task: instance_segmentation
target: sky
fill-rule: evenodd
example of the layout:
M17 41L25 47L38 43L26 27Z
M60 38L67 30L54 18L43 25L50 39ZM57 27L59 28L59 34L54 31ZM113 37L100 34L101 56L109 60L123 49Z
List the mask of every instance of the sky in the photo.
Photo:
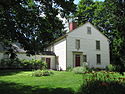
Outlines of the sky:
M74 0L74 3L77 4L79 4L77 3L81 0ZM96 1L105 1L103 0L93 0Z

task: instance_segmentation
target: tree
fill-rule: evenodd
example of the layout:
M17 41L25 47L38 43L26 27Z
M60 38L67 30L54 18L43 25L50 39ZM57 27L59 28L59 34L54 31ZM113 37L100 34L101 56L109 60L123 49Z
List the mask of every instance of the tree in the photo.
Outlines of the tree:
M109 24L111 23L108 21L111 15L110 15L106 12L107 10L105 6L104 2L99 1L87 0L81 0L79 4L78 5L77 11L75 15L75 17L78 17L78 25L84 24L87 20L88 21L95 25L95 27L96 25L98 29L102 32L108 37L109 37L108 34L109 34L108 31L110 30L111 26Z
M124 0L106 0L103 4L103 6L98 8L95 12L95 20L94 18L93 22L110 40L110 49L111 59L111 63L115 64L120 66L121 68L120 72L121 72L125 71L125 51L124 53L125 45L125 31L124 33L125 28L124 23L125 25L125 2L121 2Z
M123 0L112 0L112 3L110 0L106 0L105 4L106 3L107 4L109 3L113 5L109 7L110 6L107 6L109 13L110 13L115 17L112 17L111 22L112 24L113 22L113 28L116 30L112 32L116 35L112 38L114 38L113 40L112 49L113 47L112 52L112 53L114 61L114 63L121 66L121 72L125 71L125 50L124 52L125 46L125 30L124 32L125 28L125 24L124 26L125 22L125 1Z
M33 54L37 53L43 50L44 46L65 33L63 30L64 27L61 20L56 16L60 13L66 14L63 16L70 14L70 12L76 11L75 10L75 6L73 2L73 0L0 0L0 41L4 42L5 41L13 42L16 41L20 42L24 48L28 53ZM70 4L70 9L69 7Z
M94 12L97 8L102 2L95 2L92 0L81 0L78 5L77 11L75 15L75 17L78 17L78 25L79 25L83 24L88 21L91 22L93 21L95 14L94 16Z

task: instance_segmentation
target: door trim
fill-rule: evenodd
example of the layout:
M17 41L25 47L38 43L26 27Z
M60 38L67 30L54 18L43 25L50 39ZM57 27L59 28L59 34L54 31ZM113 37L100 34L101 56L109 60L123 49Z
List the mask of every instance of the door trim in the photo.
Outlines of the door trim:
M73 52L73 67L77 67L75 66L76 62L75 63L76 59L75 61L75 55L80 55L80 67L82 64L83 59L82 55L83 57L83 52Z

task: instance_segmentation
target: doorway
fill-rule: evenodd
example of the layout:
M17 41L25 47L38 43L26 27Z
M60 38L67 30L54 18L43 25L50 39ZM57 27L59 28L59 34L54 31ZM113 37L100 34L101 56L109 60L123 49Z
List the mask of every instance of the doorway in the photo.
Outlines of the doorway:
M73 66L76 67L83 65L82 64L83 59L82 55L83 57L83 52L73 52L73 64L74 62Z
M46 58L47 68L50 69L50 66L51 58Z
M80 54L75 54L75 67L80 66Z

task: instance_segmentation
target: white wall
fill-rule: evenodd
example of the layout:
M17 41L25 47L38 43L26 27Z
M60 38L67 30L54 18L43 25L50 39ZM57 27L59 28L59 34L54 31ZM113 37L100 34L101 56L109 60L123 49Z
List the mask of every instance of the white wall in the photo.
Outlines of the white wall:
M52 45L47 48L46 50L49 51L54 51L54 52L58 58L58 60L59 66L55 60L56 66L55 64L56 68L56 69L60 70L63 69L61 70L66 70L66 38L64 38L56 42Z
M54 51L57 57L58 55L59 59L58 57L59 63L59 69L66 70L66 39L65 38L59 41L54 44Z
M87 55L87 59L90 67L103 67L107 66L110 62L109 57L109 45L108 40L105 36L100 33L100 31L99 31L89 23L87 23L82 26L76 29L70 33L68 34L67 39L67 67L73 67L73 51L82 52ZM96 54L101 54L101 65L97 65L96 62L97 62L96 59ZM80 40L80 48L79 50L75 49L75 40L78 39ZM101 50L100 51L96 50L96 40L100 40L100 45L101 47L100 46ZM87 26L91 27L92 34L91 35L87 34Z

